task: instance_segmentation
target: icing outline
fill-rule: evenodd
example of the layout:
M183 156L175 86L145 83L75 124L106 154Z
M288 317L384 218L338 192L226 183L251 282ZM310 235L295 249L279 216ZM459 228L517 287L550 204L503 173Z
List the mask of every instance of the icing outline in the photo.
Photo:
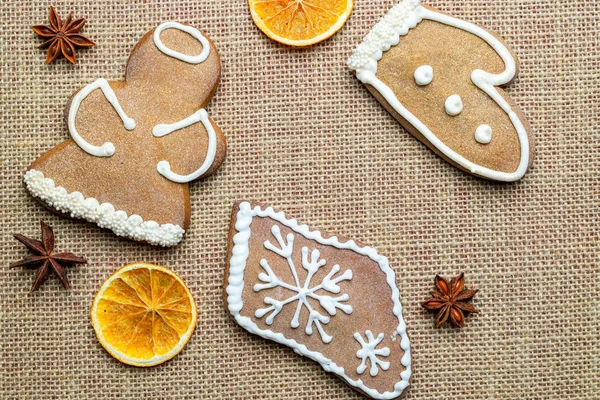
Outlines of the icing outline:
M132 130L136 128L136 123L134 119L128 117L122 108L113 90L106 79L101 78L87 85L76 94L72 101L68 117L68 128L71 136L78 146L88 154L99 157L109 157L115 154L115 146L110 142L106 142L100 146L94 146L81 137L76 128L75 121L80 106L83 100L91 93L97 89L101 89L105 97L115 110L123 122L125 129Z
M208 171L214 162L216 156L217 146L217 142L216 133L208 117L208 114L205 109L201 109L188 117L182 120L172 124L161 124L157 125L153 128L152 132L155 137L160 137L171 133L177 130L182 129L198 122L202 122L207 132L208 138L208 145L206 157L202 165L195 171L187 175L180 175L172 172L171 167L169 162L165 160L161 161L157 164L157 169L159 173L169 180L178 183L188 183L198 178Z
M388 260L385 256L379 255L375 249L367 246L361 248L352 240L340 242L336 236L324 238L319 230L312 230L305 224L299 225L296 219L288 219L283 212L276 212L271 206L263 210L260 206L251 207L250 202L242 202L236 215L235 228L238 232L233 237L234 244L229 262L228 284L226 289L228 309L238 324L248 331L262 337L290 347L297 353L318 362L325 371L334 373L344 379L348 384L361 390L375 399L393 399L401 395L408 386L411 374L411 367L410 344L402 314L402 306L399 299L399 290L396 285L394 271L390 268ZM254 217L262 218L268 217L291 229L295 232L310 240L314 240L321 244L332 246L341 249L348 249L365 256L378 263L381 270L386 276L386 280L392 291L393 312L399 322L395 333L401 337L400 348L405 352L400 362L406 368L400 375L400 379L394 386L394 392L380 392L372 388L365 386L361 379L353 380L344 373L344 369L326 357L321 353L309 350L306 346L286 337L281 333L261 329L248 317L239 314L243 307L242 296L244 285L244 272L249 254L249 248L248 243L252 232L250 226Z
M383 96L393 109L397 112L415 128L436 148L451 160L476 175L499 181L511 182L521 179L527 171L529 160L529 139L523 124L510 105L496 89L496 86L501 86L511 81L516 76L516 62L506 47L488 31L474 24L430 10L420 5L420 0L405 0L390 9L380 22L376 24L354 51L348 62L349 67L356 71L356 76L360 81L373 87ZM452 150L445 144L424 124L407 109L403 106L390 88L376 77L377 62L383 57L383 53L399 43L400 36L404 36L425 18L466 31L479 37L492 47L505 63L505 70L499 74L493 74L477 69L470 74L472 82L494 100L509 117L517 133L521 150L520 162L516 171L510 173L493 170L474 163Z
M164 54L190 64L198 64L204 62L208 57L210 53L210 45L208 39L205 38L199 30L193 27L174 22L164 22L156 28L153 35L153 39L156 47ZM162 31L171 28L176 29L188 33L202 44L202 50L199 55L195 56L186 55L166 47L160 38Z
M109 203L100 204L96 198L86 198L78 191L70 193L62 186L56 187L55 182L49 178L45 178L43 172L32 169L26 172L24 179L26 187L30 193L58 211L69 215L73 218L83 219L95 223L100 227L109 229L119 236L126 237L134 240L147 242L153 245L159 245L164 247L177 245L182 239L185 231L181 226L170 224L159 225L156 221L144 221L141 216L134 214L130 216L124 211L115 209L113 205Z

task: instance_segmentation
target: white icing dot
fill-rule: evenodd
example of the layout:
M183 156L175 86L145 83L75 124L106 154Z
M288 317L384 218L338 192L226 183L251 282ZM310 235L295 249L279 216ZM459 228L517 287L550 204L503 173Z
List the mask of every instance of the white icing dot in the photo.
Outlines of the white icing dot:
M463 103L461 97L457 94L455 94L448 97L445 102L445 109L447 114L451 116L455 116L461 113L463 109Z
M428 85L432 82L433 78L433 68L428 65L424 65L417 68L414 73L415 83L420 86L424 86Z
M173 246L179 243L182 239L184 232L183 228L177 225L169 224L160 225L154 221L144 221L142 217L135 214L128 217L127 213L122 210L115 211L114 206L109 203L100 204L95 198L85 198L81 192L68 193L66 189L61 186L56 187L53 180L45 177L42 171L30 170L25 174L24 181L26 186L33 196L37 197L60 212L67 214L74 218L83 219L94 223L103 228L111 229L116 235L147 242L154 245L167 246Z
M475 135L475 140L480 143L483 144L487 144L491 142L493 132L491 127L488 125L484 124L479 126L476 130Z

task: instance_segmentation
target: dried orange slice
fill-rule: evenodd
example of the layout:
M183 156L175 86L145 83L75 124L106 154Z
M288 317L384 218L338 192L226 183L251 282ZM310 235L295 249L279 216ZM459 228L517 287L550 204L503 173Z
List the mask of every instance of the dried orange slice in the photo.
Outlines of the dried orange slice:
M91 311L91 321L100 343L113 357L126 364L142 367L154 366L172 358L180 352L191 337L197 322L197 309L191 293L179 276L167 268L147 263L134 263L122 267L105 281L94 299Z
M255 24L270 38L282 43L293 46L308 46L322 41L330 37L339 30L350 16L353 6L354 0L249 0L250 11Z

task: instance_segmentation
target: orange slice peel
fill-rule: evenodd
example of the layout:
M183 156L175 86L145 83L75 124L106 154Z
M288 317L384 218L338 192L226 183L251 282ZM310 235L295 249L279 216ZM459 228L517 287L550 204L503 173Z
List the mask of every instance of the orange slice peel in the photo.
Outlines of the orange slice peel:
M134 263L122 267L105 281L94 299L91 310L91 322L100 343L113 357L126 364L141 367L147 367L160 364L176 356L185 346L193 333L197 322L197 308L191 293L179 276L167 268L147 263Z
M292 46L309 46L320 42L332 36L345 24L353 9L354 0L249 0L249 6L254 23L270 38L279 42Z

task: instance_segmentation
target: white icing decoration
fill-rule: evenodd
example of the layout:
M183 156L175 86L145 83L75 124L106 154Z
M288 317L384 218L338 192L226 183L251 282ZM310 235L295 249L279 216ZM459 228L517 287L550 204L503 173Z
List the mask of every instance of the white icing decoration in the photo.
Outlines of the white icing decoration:
M421 6L419 0L405 0L392 8L364 39L348 60L349 67L356 71L357 78L364 83L373 86L398 113L414 127L435 147L451 160L474 174L490 179L509 182L518 180L524 176L529 162L529 145L528 136L524 126L516 113L495 87L509 83L516 75L516 63L509 50L493 35L484 29L471 23L429 10ZM521 150L519 166L515 172L510 173L493 170L474 163L449 148L424 124L402 105L391 89L376 77L377 63L391 46L398 44L401 36L405 35L423 19L433 20L471 33L481 38L493 48L502 59L506 68L501 74L493 74L480 70L473 71L471 75L472 82L492 98L509 117L517 133Z
M135 121L127 116L121 106L113 90L106 79L101 78L86 86L76 94L72 101L68 117L68 128L71 136L81 149L94 156L101 157L108 157L113 155L115 151L115 147L111 142L107 142L100 146L93 146L80 136L76 128L75 123L76 117L81 103L90 93L99 88L101 89L105 97L114 108L123 122L125 128L128 130L134 129L136 125Z
M393 399L400 396L404 390L408 387L411 374L411 364L410 343L406 331L406 325L402 316L402 306L399 300L399 291L396 285L395 273L390 267L387 258L378 254L376 250L370 247L360 247L353 240L342 242L335 236L324 238L319 230L312 230L306 225L299 225L295 219L287 219L283 212L275 212L273 208L269 207L263 210L260 206L253 207L247 202L242 202L236 217L235 228L238 232L233 237L232 257L229 261L229 270L228 285L226 289L228 308L238 324L250 332L265 338L290 347L297 353L306 356L319 363L325 371L335 373L347 381L349 385L356 387L374 399ZM252 233L250 227L254 217L262 218L268 217L291 229L309 240L314 240L321 244L349 250L368 257L379 265L391 290L391 299L394 304L393 311L399 322L395 333L401 337L400 347L404 352L401 362L405 369L400 375L400 379L394 386L394 391L380 392L372 388L367 387L361 379L355 380L346 375L344 369L326 357L321 353L310 350L304 345L285 337L282 333L261 329L248 317L239 314L243 306L242 293L244 286L244 272L249 254L249 240Z
M420 86L424 86L429 85L432 81L434 76L433 69L430 65L424 65L419 67L415 71L414 76L416 84Z
M153 35L153 39L156 46L161 52L169 56L191 64L198 64L204 62L208 57L210 53L210 45L208 39L205 38L198 29L175 22L165 22L156 28ZM166 47L159 37L162 31L171 28L176 29L188 33L202 44L202 50L200 54L195 56L186 55Z
M380 333L376 339L374 337L371 331L368 329L365 333L367 338L367 342L364 341L362 335L356 331L354 334L354 338L361 344L361 349L357 351L356 356L362 360L362 361L357 370L357 374L363 374L367 367L367 358L371 364L369 374L374 377L378 374L378 365L382 370L387 371L390 366L389 362L379 360L376 356L382 356L386 357L390 355L390 350L387 346L382 349L376 349L377 345L383 340L384 334Z
M60 186L56 187L53 180L45 177L41 171L29 170L25 175L24 180L26 187L34 197L40 198L44 203L62 213L68 214L73 218L83 219L95 223L100 227L112 230L116 235L126 237L134 240L147 242L154 245L167 246L174 246L183 239L184 229L178 225L168 224L159 225L156 221L144 221L141 216L135 214L128 217L127 212L120 210L116 211L111 203L100 203L94 198L86 198L79 192L68 193L64 187Z
M316 294L317 291L322 290L336 294L340 292L339 282L352 279L352 270L347 270L340 276L333 278L340 270L340 266L336 264L318 286L310 287L311 280L316 272L325 265L326 260L319 260L321 254L317 249L313 250L309 260L308 255L309 251L307 247L302 247L302 266L308 273L304 284L300 283L297 271L292 258L294 241L294 236L291 232L287 236L287 245L281 234L280 228L275 224L271 230L280 245L279 249L269 241L265 241L264 245L267 249L276 253L286 259L294 279L294 283L290 284L277 277L265 258L259 263L268 274L260 273L258 277L265 284L256 284L253 288L255 292L278 287L287 289L296 294L291 294L288 298L281 301L268 297L264 297L264 303L271 306L256 310L255 317L261 318L270 313L265 320L266 324L271 325L274 319L288 303L298 302L294 316L290 323L291 327L295 328L299 326L300 313L304 306L309 314L305 330L306 335L312 335L313 331L312 325L315 325L324 343L330 343L333 338L324 331L322 324L329 324L330 318L322 314L311 306L309 299L317 300L321 306L331 316L336 315L338 308L347 314L351 314L353 310L351 306L341 303L349 300L347 293L337 297Z
M482 144L488 144L491 142L493 133L492 128L488 125L484 124L482 125L481 125L476 129L475 136L476 141Z
M217 148L217 144L216 133L212 125L209 120L207 112L203 109L200 110L181 121L169 125L163 124L156 125L152 130L153 136L160 137L169 134L177 130L182 129L200 121L203 123L208 135L208 147L205 160L201 166L193 173L186 175L180 175L172 172L171 167L169 162L165 160L161 161L157 164L157 171L166 178L177 183L186 183L194 180L198 178L208 171L212 165L215 159Z
M375 25L363 40L363 42L356 47L348 61L350 68L356 71L368 70L375 74L377 67L377 62L383 57L383 52L388 50L393 46L398 44L401 35L406 35L409 29L414 27L421 20L416 18L416 10L421 8L419 0L405 0L390 9L380 22Z
M463 105L461 97L457 94L455 94L448 97L445 102L445 110L448 115L452 116L456 116L460 114L463 110Z

